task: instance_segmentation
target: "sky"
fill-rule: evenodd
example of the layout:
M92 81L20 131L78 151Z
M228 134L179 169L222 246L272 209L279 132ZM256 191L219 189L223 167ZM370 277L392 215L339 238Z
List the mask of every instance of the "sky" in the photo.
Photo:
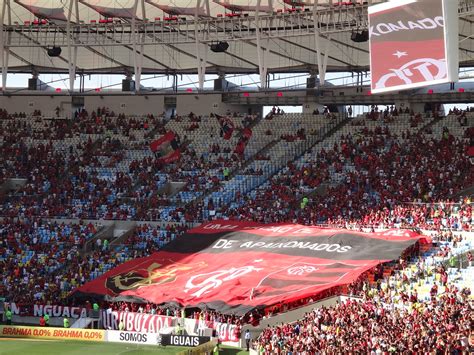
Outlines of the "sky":
M308 74L276 74L270 76L270 88L287 88L300 89L305 88ZM85 86L86 90L94 91L96 88L107 89L120 89L123 77L122 75L92 75L85 77ZM164 90L172 88L173 80L171 76L159 75L155 76L145 75L142 78L142 85L146 87L163 88ZM226 79L238 86L256 89L260 80L258 75L228 75ZM68 75L52 74L41 74L40 79L54 88L60 88L67 91L69 87ZM333 85L354 85L356 77L349 73L327 73L327 82ZM11 88L27 88L29 76L28 74L9 74L7 80L7 86ZM178 84L180 89L190 88L194 89L198 89L198 81L196 75L180 75L178 78ZM474 83L474 68L462 69L460 73L461 78L468 77L461 81ZM212 89L216 75L206 75L205 88ZM281 108L286 112L302 112L302 106L286 106ZM357 106L352 108L355 115L360 114L369 110L369 106ZM460 104L455 105L445 105L445 110L447 111L455 106L462 109L470 105ZM370 74L363 78L365 84L369 84L370 78ZM268 113L272 107L264 107L264 114ZM75 89L79 89L79 80L76 80Z
M276 74L270 76L270 86L274 88L286 87L287 88L301 88L305 87L308 74ZM120 88L123 77L122 75L93 75L85 77L85 87L93 90L96 88ZM160 75L155 76L147 75L142 75L142 86L161 88L171 88L173 81L172 76ZM43 74L39 78L44 82L48 83L55 88L61 88L67 90L69 87L68 75L52 74ZM249 86L254 87L258 86L260 80L258 75L228 75L225 79L239 86ZM336 85L348 85L354 83L351 73L327 73L327 81ZM7 87L26 87L29 75L25 74L8 74ZM198 84L197 75L179 75L178 80L181 87L186 87L197 88ZM218 75L206 75L205 88L212 88L214 79L216 79ZM79 89L79 82L76 80L75 88ZM371 77L367 77L367 83L370 78Z

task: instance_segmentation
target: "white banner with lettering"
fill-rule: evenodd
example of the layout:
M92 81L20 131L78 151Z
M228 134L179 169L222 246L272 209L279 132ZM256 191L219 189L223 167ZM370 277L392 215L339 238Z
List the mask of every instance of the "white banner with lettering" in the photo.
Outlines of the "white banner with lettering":
M157 345L160 344L160 335L155 333L141 333L137 332L117 331L110 331L110 330L106 332L106 337L107 341L112 342L134 343L141 344Z
M105 311L101 311L100 316L104 329L115 330L119 330L120 321L124 322L124 330L129 331L147 333L158 333L163 329L173 327L174 322L172 317L142 313L126 312L115 311L109 312Z

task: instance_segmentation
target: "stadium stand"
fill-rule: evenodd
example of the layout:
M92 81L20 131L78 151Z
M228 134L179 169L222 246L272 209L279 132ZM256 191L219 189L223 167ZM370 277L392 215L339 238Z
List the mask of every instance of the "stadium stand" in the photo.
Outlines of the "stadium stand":
M472 138L472 112L453 112L445 117L398 112L392 108L380 112L374 106L372 112L349 119L343 115L273 114L261 119L255 116L226 115L232 131L229 139L222 124L224 116L211 115L203 117L193 114L168 120L150 115L142 117L117 116L105 108L79 112L73 120L66 120L1 112L1 184L11 179L26 179L24 186L2 195L0 211L2 217L0 265L9 274L2 279L0 295L17 304L68 304L70 291L131 259L151 254L186 231L186 224L221 218L265 222L290 222L365 230L392 228L415 228L433 236L433 248L413 252L405 258L368 272L349 288L330 290L325 296L344 293L353 298L331 308L317 308L298 322L265 329L253 346L263 354L292 352L337 351L370 349L375 352L422 351L435 348L464 351L469 334L473 267L454 263L472 249L472 201L468 198L452 197L473 183L473 172L465 151ZM212 311L192 311L187 317L237 324L239 330L247 324L258 326L260 320L317 301L310 297L280 309L274 308L240 317L222 315ZM84 219L148 221L138 225L119 244L95 237L103 227L97 223L85 223ZM170 130L180 139L181 159L166 165L150 149L150 143ZM102 305L115 310L179 316L181 311L150 304L142 305L122 302ZM247 127L252 132L242 155L235 151ZM181 183L179 190L168 194L166 188L172 183ZM155 220L174 222L179 224L146 224ZM429 323L440 317L435 328ZM348 345L353 337L361 340ZM396 340L387 334L398 333ZM85 247L89 240L93 248Z
M35 337L56 341L64 354L114 352L105 342L121 342L118 352L173 352L179 348L163 347L166 338L185 345L206 344L180 353L222 352L221 343L246 349L252 355L375 354L474 354L474 112L473 53L474 0L360 1L323 0L309 1L200 0L42 1L2 0L0 10L0 269L0 353L42 353ZM31 338L19 347L16 336Z
M355 351L382 353L445 351L462 353L469 350L469 340L472 330L472 281L472 263L460 269L456 262L456 257L473 247L472 237L464 241L460 234L453 236L449 231L446 235L442 233L436 239L439 247L409 258L378 268L349 286L349 294L354 297L329 308L317 308L305 315L303 319L291 324L284 324L265 329L253 345L260 353L269 354L295 352L299 353L321 351L333 352L342 351L346 352Z
M92 224L75 224L59 222L44 221L40 219L23 220L13 219L3 219L0 231L0 264L5 273L1 285L1 294L9 300L21 304L28 304L52 302L57 302L68 294L75 285L85 281L84 277L68 266L76 266L80 250L86 241L91 238L101 228Z

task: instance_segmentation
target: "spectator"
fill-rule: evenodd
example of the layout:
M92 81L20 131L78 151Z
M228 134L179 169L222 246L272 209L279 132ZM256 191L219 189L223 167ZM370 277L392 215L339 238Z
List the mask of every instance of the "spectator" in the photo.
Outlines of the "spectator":
M6 322L7 325L11 325L12 323L12 313L9 307L6 310L5 314Z
M251 339L251 337L249 329L247 329L245 333L246 350L247 351L249 351Z

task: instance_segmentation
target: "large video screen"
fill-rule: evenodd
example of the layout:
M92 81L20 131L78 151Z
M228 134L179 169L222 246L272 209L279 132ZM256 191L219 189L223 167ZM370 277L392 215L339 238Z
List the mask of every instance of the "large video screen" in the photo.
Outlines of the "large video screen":
M457 0L397 0L369 7L369 33L371 72L371 92L378 93L414 88L441 83L458 81L458 31Z

